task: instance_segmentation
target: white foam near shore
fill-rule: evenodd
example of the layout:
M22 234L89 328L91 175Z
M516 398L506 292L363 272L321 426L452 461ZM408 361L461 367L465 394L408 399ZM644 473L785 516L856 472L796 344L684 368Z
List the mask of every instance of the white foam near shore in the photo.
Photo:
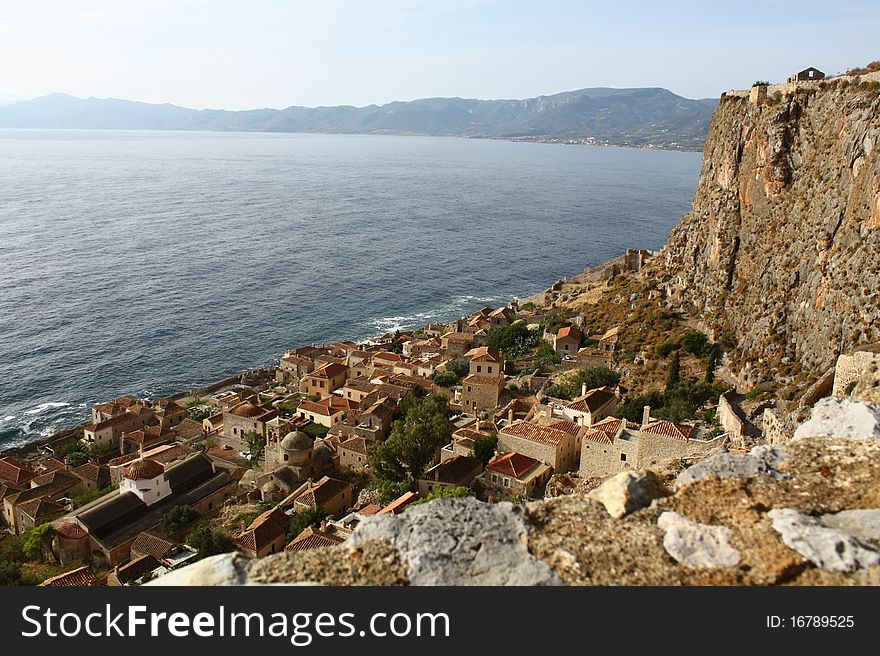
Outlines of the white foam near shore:
M41 414L46 411L52 409L70 406L71 404L67 402L47 402L27 410L22 414L27 415L32 415Z

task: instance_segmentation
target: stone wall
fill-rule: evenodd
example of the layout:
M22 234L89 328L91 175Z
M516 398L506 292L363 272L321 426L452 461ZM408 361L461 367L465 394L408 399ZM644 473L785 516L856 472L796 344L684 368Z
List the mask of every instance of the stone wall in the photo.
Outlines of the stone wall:
M880 362L880 354L868 351L858 351L851 355L842 355L838 357L834 372L832 396L840 398L848 395L847 387L856 383L861 376L873 366Z
M762 421L765 443L772 445L786 445L792 438L794 432L782 415L779 410L772 408L766 408L763 413L762 417Z
M742 421L735 411L728 399L730 392L720 395L717 410L717 419L726 432L730 433L731 440L737 448L744 448L745 427Z

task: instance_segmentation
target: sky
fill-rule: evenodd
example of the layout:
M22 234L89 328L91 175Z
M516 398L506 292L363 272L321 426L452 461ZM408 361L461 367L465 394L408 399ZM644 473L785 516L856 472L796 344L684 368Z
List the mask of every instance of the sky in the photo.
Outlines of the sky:
M757 78L776 82L809 65L833 74L880 59L880 0L766 0L702 1L477 0L0 0L0 100L26 99L60 91L77 96L168 102L188 107L236 109L350 104L357 106L436 96L479 98L524 98L595 86L626 87L661 86L689 98L718 97L723 90L749 87Z

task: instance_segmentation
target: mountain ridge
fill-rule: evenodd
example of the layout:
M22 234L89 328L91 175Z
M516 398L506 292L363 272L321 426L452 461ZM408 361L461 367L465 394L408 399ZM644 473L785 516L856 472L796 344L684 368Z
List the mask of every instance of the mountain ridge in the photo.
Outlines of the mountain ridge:
M192 109L168 103L150 103L113 98L78 98L69 94L57 93L0 107L0 128L195 130L374 134L405 134L556 141L693 150L701 148L717 101L713 99L689 100L660 87L622 89L598 87L530 98L487 100L453 97L435 97L358 107L350 105L307 107L293 105L282 109L260 108L246 110Z

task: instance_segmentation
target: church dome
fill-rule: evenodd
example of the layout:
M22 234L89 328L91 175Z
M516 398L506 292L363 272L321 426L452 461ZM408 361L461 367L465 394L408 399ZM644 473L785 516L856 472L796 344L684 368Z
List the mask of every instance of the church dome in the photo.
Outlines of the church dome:
M287 451L301 451L312 450L313 442L312 438L302 431L295 431L287 434L281 442L281 448Z
M125 477L131 480L143 480L156 478L164 473L164 467L156 461L148 459L139 459L127 466L124 471Z
M244 402L236 406L231 413L241 417L250 418L255 417L263 413L257 406L256 406L248 402Z

